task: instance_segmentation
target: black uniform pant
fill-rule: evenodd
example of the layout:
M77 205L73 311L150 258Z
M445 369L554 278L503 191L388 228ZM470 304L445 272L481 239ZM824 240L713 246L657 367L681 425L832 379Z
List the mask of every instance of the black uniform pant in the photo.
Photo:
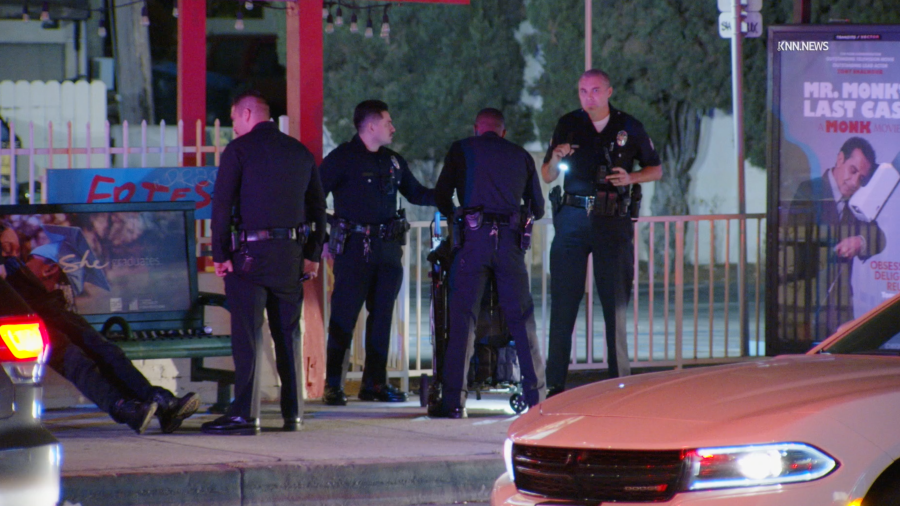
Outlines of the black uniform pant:
M466 230L463 246L455 255L450 272L450 294L449 303L450 321L449 336L443 369L443 405L446 410L465 406L468 369L474 348L476 320L481 308L481 300L489 274L493 272L497 282L498 299L510 333L514 341L522 375L525 400L530 407L545 399L544 365L537 337L529 278L524 259L524 253L519 244L519 235L507 226L498 227L497 235L492 235L492 224L485 223L478 231Z
M387 241L374 237L370 238L369 250L366 254L363 234L353 233L348 239L343 253L334 258L334 281L327 347L326 384L332 387L342 386L344 361L349 351L355 326L364 302L368 312L365 341L365 363L362 382L364 388L387 383L387 364L394 305L402 283L403 271L402 262L402 247L396 241Z
M153 387L119 347L106 339L82 317L66 309L64 301L58 292L47 293L37 280L17 270L9 274L7 280L29 305L42 319L47 327L51 343L51 349L48 365L69 381L83 394L101 409L109 413L116 400L132 398L146 402L159 387Z
M280 397L282 416L286 419L299 418L302 414L302 354L300 328L300 318L303 295L300 280L303 262L301 246L292 240L275 240L247 244L246 253L236 252L233 261L234 272L225 276L225 288L231 315L232 348L235 365L235 397L228 415L257 419L259 412L259 383L260 349L263 341L262 328L265 310L274 344L276 367L281 383ZM252 259L248 268L244 268L248 256Z
M551 313L547 365L547 385L552 388L564 388L571 355L573 331L584 292L588 255L593 254L594 281L603 312L607 342L607 357L610 377L630 375L630 365L627 342L626 316L633 283L633 223L629 217L589 217L583 208L564 205L554 216L555 236L551 245L550 262Z
M74 384L77 389L101 409L109 413L115 402L121 399L135 399L146 402L153 394L155 389L119 347L106 339L86 322L82 324L60 325L60 319L71 320L79 317L72 315L58 315L57 318L42 317L47 325L51 341L51 353L49 364L52 368Z

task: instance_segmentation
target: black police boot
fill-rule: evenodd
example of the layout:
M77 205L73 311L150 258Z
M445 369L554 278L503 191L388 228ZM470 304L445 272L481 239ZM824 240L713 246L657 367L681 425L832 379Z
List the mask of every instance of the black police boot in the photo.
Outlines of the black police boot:
M301 430L302 426L302 419L298 417L296 418L284 418L284 422L282 430L286 432L296 432Z
M157 403L152 401L140 402L136 400L131 400L119 399L113 406L110 412L111 417L118 423L125 423L138 434L143 434L146 429L149 425L158 407Z
M342 387L338 386L339 387L325 386L323 397L323 402L328 405L337 406L343 406L347 405L348 399Z
M466 407L447 408L441 406L434 409L429 408L428 412L428 416L434 418L463 419L468 417Z
M163 433L171 433L180 427L183 421L192 415L199 409L201 402L199 394L192 392L187 394L179 399L172 392L158 387L151 398L159 405L156 415Z
M212 421L201 424L201 431L206 434L223 435L257 435L260 431L258 421L254 419L248 419L238 416L234 416L224 415Z
M359 393L359 399L365 401L392 402L406 402L408 399L408 394L401 391L389 383L379 384L368 387L363 387Z

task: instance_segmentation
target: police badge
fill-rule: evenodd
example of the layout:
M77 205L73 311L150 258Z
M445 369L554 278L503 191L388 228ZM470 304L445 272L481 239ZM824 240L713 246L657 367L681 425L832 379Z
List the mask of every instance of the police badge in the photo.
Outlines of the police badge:
M619 147L623 147L627 142L628 138L628 134L626 131L622 130L617 133L616 143Z

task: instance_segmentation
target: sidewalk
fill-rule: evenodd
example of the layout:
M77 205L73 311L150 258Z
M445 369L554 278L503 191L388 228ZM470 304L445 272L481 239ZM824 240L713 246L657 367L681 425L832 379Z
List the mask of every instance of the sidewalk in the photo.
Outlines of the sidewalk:
M502 445L513 416L507 396L494 394L468 402L469 418L461 420L429 419L414 395L408 403L388 404L352 400L347 407L329 407L316 400L307 403L302 432L283 433L278 405L263 405L262 434L258 436L208 436L199 431L200 424L216 416L198 413L173 435L160 434L156 423L141 437L94 408L47 411L44 423L63 444L63 500L84 506L174 505L231 506L268 505L415 505L488 500L493 481L503 472Z

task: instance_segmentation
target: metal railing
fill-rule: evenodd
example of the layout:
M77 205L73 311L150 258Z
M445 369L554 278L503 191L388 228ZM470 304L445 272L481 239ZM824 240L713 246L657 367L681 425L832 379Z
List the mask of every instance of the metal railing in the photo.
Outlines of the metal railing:
M629 320L629 353L633 368L663 368L739 361L764 355L763 280L761 275L765 214L640 218L635 224L634 283ZM389 375L401 379L403 388L408 388L409 377L431 373L432 349L430 264L425 260L431 247L430 222L413 222L404 252L404 280L396 306L389 362ZM573 354L570 369L606 369L608 365L601 309L594 299L594 286L589 258L584 300L573 335ZM526 254L541 348L546 357L549 323L549 254L553 231L552 220L544 219L536 223L533 238L534 247ZM738 246L741 241L750 246L751 260L748 264L747 294L750 317L742 329L738 292ZM356 326L349 378L359 378L364 360L364 331L366 314L364 309ZM327 272L322 281L328 286L329 280ZM660 252L659 245L672 244Z

